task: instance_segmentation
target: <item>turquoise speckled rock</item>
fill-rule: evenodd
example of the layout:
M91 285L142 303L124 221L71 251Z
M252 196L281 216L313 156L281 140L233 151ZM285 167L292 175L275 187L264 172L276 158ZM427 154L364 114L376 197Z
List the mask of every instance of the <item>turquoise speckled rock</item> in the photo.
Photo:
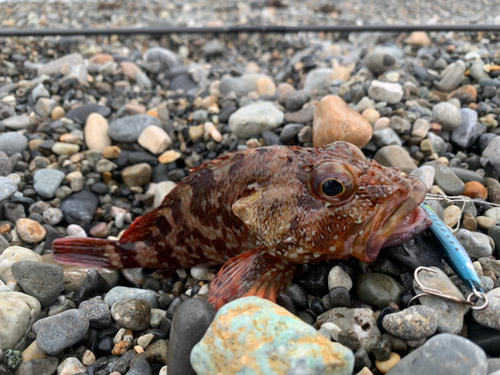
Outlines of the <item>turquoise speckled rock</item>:
M232 375L351 375L354 367L354 356L352 351L340 344L331 342L310 326L283 308L267 300L256 297L246 297L234 301L222 307L218 312L203 338L192 350L190 359L193 367L198 375L213 375L217 374Z

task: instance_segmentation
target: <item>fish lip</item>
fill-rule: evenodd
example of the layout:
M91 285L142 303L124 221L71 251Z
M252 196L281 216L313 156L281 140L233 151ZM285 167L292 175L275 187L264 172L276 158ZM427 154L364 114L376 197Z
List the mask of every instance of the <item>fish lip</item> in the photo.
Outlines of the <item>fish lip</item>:
M403 243L419 234L430 226L431 222L427 214L423 208L419 207L420 203L425 199L427 189L421 180L414 176L409 176L405 178L413 181L413 185L405 200L398 205L387 217L379 230L372 234L368 239L364 245L365 247L361 257L359 259L366 262L373 262L377 257L382 247L394 246L398 244ZM397 229L403 222L405 218L411 215L412 217L410 224L402 228L402 232L406 231L403 236ZM363 246L355 239L353 246ZM396 231L394 238L391 235Z

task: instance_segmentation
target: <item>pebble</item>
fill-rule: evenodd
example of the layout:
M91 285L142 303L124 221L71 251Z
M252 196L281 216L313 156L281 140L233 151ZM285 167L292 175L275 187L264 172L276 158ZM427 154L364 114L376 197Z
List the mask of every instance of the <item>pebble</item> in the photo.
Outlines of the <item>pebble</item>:
M80 148L80 146L76 144L72 144L63 142L55 142L51 149L54 154L59 155L70 155L74 154L78 152Z
M329 86L331 82L330 76L332 73L332 69L328 68L319 68L312 70L308 73L304 82L303 89L310 92L314 90L321 92L321 91L326 90Z
M422 305L418 305L416 306L411 306L401 312L385 315L382 321L383 328L389 333L397 337L407 340L418 340L429 337L436 332L438 325L438 320L436 312L430 307Z
M351 278L344 271L341 267L335 265L330 271L328 275L328 288L329 290L336 287L343 287L349 291L350 291L353 285Z
M111 308L111 314L115 321L122 327L136 331L140 331L145 329L149 326L151 314L151 308L145 300L137 298L130 298L132 299L121 300L113 304Z
M145 61L150 62L158 62L161 70L170 70L181 66L181 61L177 55L172 51L168 49L161 47L155 47L148 49L144 56Z
M460 242L467 252L469 256L474 259L491 256L492 250L489 239L486 235L478 232L471 232L465 229L459 229L456 234L456 239Z
M390 358L384 361L382 361L376 360L375 363L376 367L381 373L385 374L393 368L401 359L400 355L396 353L392 352L390 354Z
M459 110L461 118L461 121L458 127L452 132L451 136L451 140L458 145L463 148L468 148L486 131L486 127L478 122L478 117L477 112L468 108L463 108Z
M44 358L40 358L28 360L23 362L18 369L19 375L32 375L36 374L41 375L50 375L56 372L58 365L58 359L55 357L48 357Z
M411 175L415 175L416 176L422 180L426 186L428 191L431 188L434 183L435 169L430 166L422 166L417 169L411 172Z
M82 190L82 191L72 194L66 199L62 203L60 208L64 215L64 218L68 224L76 224L83 227L91 223L93 219L98 206L98 199L94 194L87 190Z
M465 70L465 64L461 59L451 64L446 67L441 74L441 78L439 82L435 85L438 90L446 92L450 92L454 90L458 87L464 76Z
M375 100L392 104L398 103L402 98L404 93L402 88L400 84L396 83L382 82L383 81L373 80L370 85L368 91L369 97Z
M71 375L81 373L85 373L86 369L86 368L77 358L73 357L68 357L70 358L67 358L63 361L61 363L57 368L57 374L60 375Z
M167 133L161 128L157 126L149 126L144 129L139 137L137 142L143 147L149 151L154 154L159 154L165 151L172 143L172 141Z
M180 304L173 317L169 340L167 364L169 375L186 375L191 374L195 375L200 372L194 370L192 366L196 366L195 362L190 360L190 356L197 357L193 349L201 340L213 320L216 313L215 309L206 300L200 299L191 299ZM200 351L207 353L208 349ZM217 349L214 345L213 349Z
M381 49L375 49L374 51L366 55L363 62L368 69L373 73L377 75L381 74L388 70L393 68L396 62L396 59L385 51Z
M17 130L28 129L33 123L30 117L26 115L17 115L4 119L2 122L5 127L12 130ZM38 103L41 103L41 100L39 100Z
M234 135L239 138L250 138L251 136L260 134L267 130L271 131L282 124L284 117L283 112L269 102L261 102L248 105L235 111L229 118L229 127Z
M418 168L417 166L406 150L399 146L395 145L388 145L379 149L375 155L373 159L380 164L387 167L396 167L400 168L403 172L410 173Z
M500 326L499 320L500 318L500 288L496 288L486 293L489 300L489 306L482 310L474 310L472 315L475 321L480 324L484 326L498 330Z
M16 153L22 152L27 149L28 145L28 141L25 136L17 132L7 132L0 134L0 150L9 156L10 156Z
M56 315L38 320L33 326L33 330L37 335L37 345L41 350L50 355L55 355L81 340L87 332L89 327L89 322L84 313L79 310L74 309L62 312Z
M31 326L38 316L41 310L41 306L37 299L36 299L21 292L0 292L0 325L2 329L0 332L0 351L21 346L25 343L24 335L31 329Z
M142 163L127 167L122 171L122 178L125 184L130 187L135 186L141 186L146 185L150 182L152 173L152 169L150 165L146 163Z
M85 141L89 150L98 150L103 151L107 147L111 146L111 140L108 134L109 126L107 121L104 116L99 113L91 113L87 118L85 124L84 131Z
M277 373L272 369L282 369L286 372L300 368L301 372L309 374L322 374L329 373L351 375L354 365L354 355L350 350L339 344L331 342L318 333L315 329L281 307L259 297L247 297L232 302L222 307L217 314L204 337L193 349L191 353L191 362L197 374L234 373L240 373L244 371L266 374ZM279 348L287 346L287 350L280 351L280 356L273 355ZM234 361L234 358L248 358L244 361ZM171 371L170 358L167 371ZM218 342L227 344L217 345Z
M0 177L0 202L1 202L12 196L17 190L17 184L9 178L5 177Z
M450 374L450 368L455 375L469 375L473 374L482 375L486 374L487 367L486 356L483 350L477 345L465 338L460 336L447 333L443 333L432 337L421 346L402 358L387 374L390 375L411 375L419 373L423 374L444 375Z
M109 327L112 325L113 321L110 309L107 304L100 300L94 299L89 299L91 300L84 301L79 305L78 309L81 310L89 321L89 327L97 329L101 329Z
M33 187L38 194L43 197L49 199L53 198L56 191L59 187L65 178L65 174L57 169L50 169L40 169L36 171L33 177L34 184Z
M17 232L23 241L30 244L35 244L40 242L44 239L46 235L46 231L44 227L37 222L33 220L26 218L21 218L16 221L16 228Z
M437 185L448 195L461 195L465 189L465 185L447 166L442 163L438 161L433 161L425 164L434 168L435 172L435 176L434 180Z
M143 131L150 126L157 126L162 128L162 124L160 120L155 117L148 115L128 115L115 120L110 123L108 133L112 140L118 142L129 143L136 142Z
M62 268L59 266L32 261L20 261L13 264L11 270L13 275L23 289L25 293L36 298L40 303L42 307L46 307L56 300L64 289L64 278Z
M442 102L437 104L433 107L432 112L433 120L437 122L442 126L442 130L447 131L453 131L457 129L461 123L461 113L456 107L449 103L445 102Z
M337 141L344 141L352 143L361 148L367 144L372 135L372 128L369 122L361 115L354 110L348 107L346 103L338 96L331 95L323 98L317 105L313 121L313 145L322 147L324 145Z
M81 125L86 124L86 127L90 117L97 114L103 117L108 117L111 113L111 108L102 105L98 105L93 103L87 103L72 109L67 113L65 117Z
M157 294L151 290L133 288L118 286L111 289L106 295L103 301L108 304L109 307L113 306L116 302L128 299L135 298L139 298L144 300L148 303L151 308L158 308Z
M357 280L357 289L356 294L357 298L381 308L388 306L389 302L397 302L400 294L404 289L399 283L389 276L379 273L367 273L359 276Z

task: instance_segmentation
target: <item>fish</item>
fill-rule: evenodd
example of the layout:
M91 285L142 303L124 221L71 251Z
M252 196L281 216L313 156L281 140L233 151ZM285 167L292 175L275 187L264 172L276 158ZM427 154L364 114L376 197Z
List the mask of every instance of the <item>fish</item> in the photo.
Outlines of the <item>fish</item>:
M360 149L350 143L338 141L321 147L277 146L262 147L233 152L195 167L163 200L159 207L137 218L117 241L106 239L69 237L57 239L52 243L56 262L95 267L120 269L141 267L159 269L162 275L173 274L176 269L200 266L222 266L210 286L209 302L217 308L237 298L253 295L275 301L278 291L291 282L301 264L354 257L365 262L373 262L382 248L401 244L420 234L432 224L426 212L420 205L426 195L426 185L415 176L401 174L400 169L384 167L373 160L368 160Z

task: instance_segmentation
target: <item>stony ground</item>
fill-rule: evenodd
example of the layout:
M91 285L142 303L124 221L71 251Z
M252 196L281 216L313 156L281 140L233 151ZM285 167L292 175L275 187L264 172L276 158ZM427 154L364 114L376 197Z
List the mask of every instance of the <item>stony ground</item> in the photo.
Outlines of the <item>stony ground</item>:
M251 359L247 345L212 345L210 341L238 334L219 322L229 318L255 328L254 336L271 331L265 322L271 319L274 327L289 327L317 344L300 347L300 340L277 331L258 358L284 345L297 345L305 359L290 351L281 354L284 362L296 361L296 369L320 347L337 354L337 361L322 355L304 371L321 374L331 368L339 374L409 374L413 373L498 375L500 369L499 300L500 254L500 128L498 122L500 99L500 45L495 34L441 33L402 35L365 33L346 36L327 34L210 36L206 35L174 35L155 40L144 36L14 38L0 39L0 374L111 374L166 374L191 374L209 374L232 365L221 360L227 353ZM277 303L286 309L282 320L263 314L272 308L252 299L236 303L217 315L206 299L218 268L179 269L172 277L160 278L150 270L113 271L55 264L51 245L55 238L68 236L117 239L136 217L153 209L192 168L231 151L273 145L321 145L342 139L360 146L367 157L422 178L430 193L462 197L459 202L429 201L466 250L491 301L487 310L473 312L468 306L427 296L409 307L409 301L419 290L412 273L419 266L435 267L420 274L422 282L463 300L471 291L442 259L430 237L424 234L403 245L383 250L373 264L354 259L306 265L290 286L278 294ZM5 27L149 26L158 22L190 25L327 23L373 22L374 7L357 3L316 4L275 2L202 4L115 2L90 3L0 3L0 20ZM420 21L423 14L432 14L431 22L494 22L493 2L451 6L440 2L405 4L380 2L381 20L395 23ZM243 307L256 314L235 316L231 312ZM195 349L191 362L188 355L210 325L209 333Z

